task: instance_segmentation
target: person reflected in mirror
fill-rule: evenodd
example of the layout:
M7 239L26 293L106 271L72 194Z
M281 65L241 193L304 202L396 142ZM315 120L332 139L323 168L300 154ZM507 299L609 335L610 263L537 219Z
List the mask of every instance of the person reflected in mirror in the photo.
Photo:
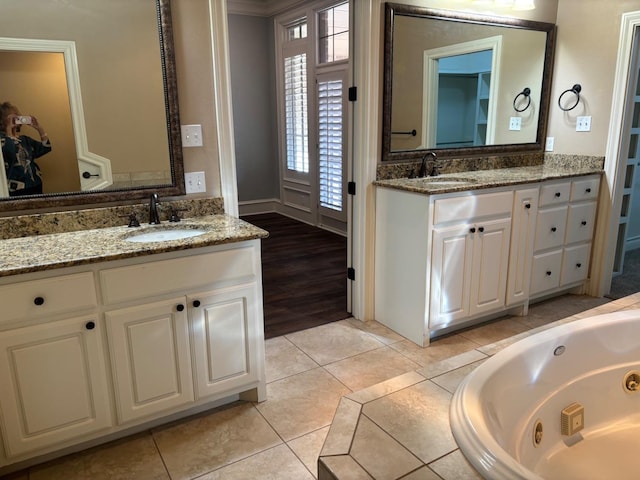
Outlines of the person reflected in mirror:
M9 102L0 103L0 143L2 150L9 194L11 196L18 196L39 194L43 193L43 185L40 168L35 160L50 152L52 148L48 137L44 129L35 116L29 115L22 115L19 109ZM40 137L40 141L21 133L22 127L30 127L36 130Z

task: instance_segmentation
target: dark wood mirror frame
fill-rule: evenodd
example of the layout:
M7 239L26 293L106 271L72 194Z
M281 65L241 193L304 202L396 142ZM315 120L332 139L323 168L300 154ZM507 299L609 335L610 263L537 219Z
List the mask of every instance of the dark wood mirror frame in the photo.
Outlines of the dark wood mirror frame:
M496 17L433 9L390 3L385 3L383 105L382 146L382 162L416 161L429 151L435 151L439 158L449 158L474 157L523 153L542 152L543 149L549 110L556 28L555 24L504 17ZM531 30L546 32L546 41L542 85L536 138L535 142L530 143L508 144L452 148L437 148L425 150L413 150L391 151L392 91L392 79L394 18L395 14L471 24L475 24Z
M86 205L106 204L131 199L148 198L152 192L156 192L161 196L177 196L185 194L184 173L180 127L175 57L171 16L170 0L156 0L162 71L164 85L165 107L167 122L168 141L172 183L145 187L83 192L75 192L37 195L17 198L13 197L0 198L0 212L5 212L40 209L45 208L49 210L53 208Z

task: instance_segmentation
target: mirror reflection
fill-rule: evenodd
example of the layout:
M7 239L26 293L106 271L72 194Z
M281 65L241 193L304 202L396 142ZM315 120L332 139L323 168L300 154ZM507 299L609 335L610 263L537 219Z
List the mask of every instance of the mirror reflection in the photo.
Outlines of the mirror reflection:
M383 138L383 160L415 158L418 151L436 149L445 154L459 151L485 153L498 151L505 146L527 146L541 149L541 135L546 117L554 26L550 24L458 14L387 3L387 27L385 45L385 87ZM530 92L526 99L517 95L526 88Z
M172 194L183 193L182 179L176 175L176 164L182 172L179 140L175 134L179 131L169 4L169 0L64 0L23 0L6 4L0 20L0 80L3 87L0 93L0 103L7 102L18 107L21 115L34 117L46 131L51 147L50 153L36 160L42 180L42 195L54 197L82 194L73 200L66 200L65 204L97 202L99 198L86 196L125 190L135 193L144 188L166 187L173 189ZM39 129L24 124L18 134L41 141Z

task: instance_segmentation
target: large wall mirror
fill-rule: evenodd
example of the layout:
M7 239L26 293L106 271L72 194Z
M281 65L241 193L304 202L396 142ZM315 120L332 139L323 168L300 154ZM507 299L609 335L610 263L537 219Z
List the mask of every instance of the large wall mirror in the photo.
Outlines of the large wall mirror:
M7 196L7 188L0 188L0 211L7 211L102 203L147 197L151 191L167 196L181 195L185 193L170 5L170 0L23 0L5 3L0 20L0 102L9 102L19 108L21 115L34 115L47 132L53 150L36 160L42 171L43 193L39 195ZM27 125L22 127L20 134L40 139L38 132Z
M555 32L554 24L506 18L485 16L387 3L385 7L385 29L382 161L416 160L427 151L436 151L439 157L477 156L530 151L542 151L548 113Z

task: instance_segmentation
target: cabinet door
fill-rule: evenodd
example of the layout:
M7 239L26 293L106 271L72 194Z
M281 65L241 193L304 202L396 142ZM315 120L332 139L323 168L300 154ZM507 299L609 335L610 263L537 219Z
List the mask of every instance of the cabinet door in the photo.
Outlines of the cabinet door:
M538 199L538 188L522 190L516 190L515 195L512 224L507 293L507 306L526 301L529 295L529 289L531 274L531 267L533 255Z
M474 315L498 309L505 305L509 254L511 219L501 219L497 220L480 222L477 225L477 231L472 234L473 240L473 264L469 314Z
M566 227L567 209L567 204L559 207L542 209L538 210L534 249L537 251L559 247L564 243Z
M568 210L567 221L566 238L565 243L568 244L585 241L591 241L595 224L596 206L596 202L589 202L580 204L570 205Z
M105 318L110 348L118 417L120 423L157 413L161 411L186 404L193 401L193 392L187 312L184 296L174 299L107 312Z
M534 256L532 267L532 275L530 295L533 296L539 293L559 287L560 283L560 277L562 261L562 249L538 254Z
M468 312L472 266L472 237L469 230L475 227L469 224L465 224L449 227L438 227L433 229L433 248L431 264L430 313L429 328L443 327L464 319L468 316Z
M590 252L590 244L577 245L579 246L566 247L564 250L562 267L560 281L561 286L583 281L587 278L589 268Z
M256 284L248 284L189 296L189 306L193 329L196 396L200 398L225 392L259 379L257 357L257 338L262 333L257 331L258 305L259 299Z
M0 408L6 453L10 457L54 446L58 448L66 441L108 427L112 425L100 325L95 316L88 316L11 330L0 333Z

